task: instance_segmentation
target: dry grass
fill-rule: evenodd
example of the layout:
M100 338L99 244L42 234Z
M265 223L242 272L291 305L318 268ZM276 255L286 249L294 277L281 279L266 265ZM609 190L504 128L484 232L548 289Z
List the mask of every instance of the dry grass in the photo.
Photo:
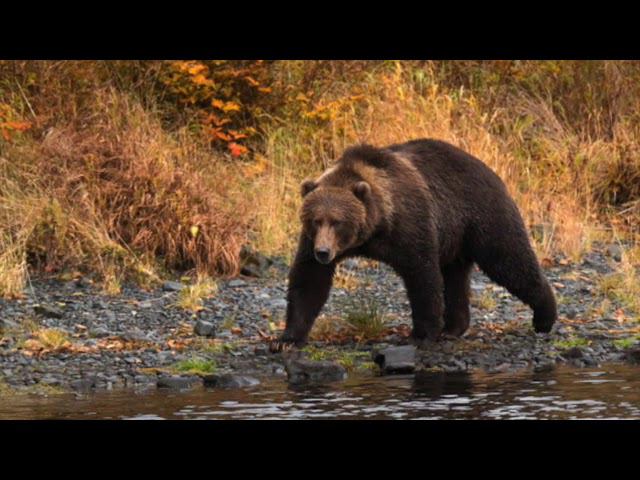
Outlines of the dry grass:
M4 145L0 159L0 230L4 232L0 245L0 293L6 296L18 296L24 284L26 260L47 272L58 272L69 267L79 267L98 273L107 293L118 293L122 280L128 278L147 285L157 281L162 268L192 269L207 274L234 274L239 268L239 251L246 238L247 229L243 206L231 190L237 174L185 131L168 135L157 119L137 102L115 91L98 91L94 99L96 110L81 129L71 124L58 126L48 131L42 141L26 141Z
M640 215L640 130L636 112L640 107L640 69L630 62L275 62L273 88L285 92L283 106L260 117L261 138L250 161L228 162L192 129L184 115L168 115L166 99L158 101L156 66L142 62L0 62L0 104L10 105L17 118L31 121L35 128L7 143L0 135L0 296L20 297L29 267L54 274L70 269L96 273L106 293L117 294L126 279L150 286L169 270L190 270L212 276L238 273L240 247L248 241L263 254L293 254L299 231L300 181L328 166L348 146L361 141L383 146L425 136L452 142L486 162L506 183L531 231L534 244L540 259L560 253L576 261L597 240L611 241L611 225L637 234ZM184 123L167 125L166 117L182 118ZM640 266L640 259L628 258L629 265Z
M175 305L185 310L196 311L202 310L203 306L203 300L211 297L217 293L217 285L215 281L208 277L199 277L194 284L184 287L179 293Z
M471 304L477 308L488 311L493 311L497 306L497 302L490 288L486 288L480 295L473 295L471 300Z
M64 347L70 344L70 339L67 333L57 329L42 329L35 332L34 337L39 342L47 349L56 350Z

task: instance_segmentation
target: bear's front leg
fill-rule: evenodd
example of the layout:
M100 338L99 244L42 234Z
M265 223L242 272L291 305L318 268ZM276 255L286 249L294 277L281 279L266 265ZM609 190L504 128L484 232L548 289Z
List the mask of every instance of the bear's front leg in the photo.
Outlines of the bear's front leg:
M417 345L421 345L426 341L435 341L442 332L444 326L443 311L444 313L443 280L439 267L435 264L429 266L415 266L399 271L405 284L412 311L413 330L410 338L411 342Z
M328 298L335 269L335 262L325 265L321 264L314 259L312 249L303 238L289 274L289 281L287 301L286 324L285 330L276 343L272 345L272 350L277 351L281 350L288 345L302 346L306 343L308 335L318 314Z

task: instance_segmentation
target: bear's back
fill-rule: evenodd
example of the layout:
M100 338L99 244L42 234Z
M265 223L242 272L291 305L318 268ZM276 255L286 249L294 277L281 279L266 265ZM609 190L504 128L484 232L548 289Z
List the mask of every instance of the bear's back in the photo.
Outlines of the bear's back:
M407 156L421 173L432 189L440 190L442 194L455 194L457 198L472 197L477 198L477 194L482 191L486 198L491 198L495 194L503 194L506 189L501 179L490 168L477 158L455 146L443 141L432 139L420 139L389 146L387 150Z

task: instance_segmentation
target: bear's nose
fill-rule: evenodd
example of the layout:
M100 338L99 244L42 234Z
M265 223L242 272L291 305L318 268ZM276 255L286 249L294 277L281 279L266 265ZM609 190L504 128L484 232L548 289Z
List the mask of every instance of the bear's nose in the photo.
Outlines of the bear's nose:
M323 263L321 264L326 264L330 262L330 253L331 253L329 248L318 248L316 249L315 250L315 256L318 262Z

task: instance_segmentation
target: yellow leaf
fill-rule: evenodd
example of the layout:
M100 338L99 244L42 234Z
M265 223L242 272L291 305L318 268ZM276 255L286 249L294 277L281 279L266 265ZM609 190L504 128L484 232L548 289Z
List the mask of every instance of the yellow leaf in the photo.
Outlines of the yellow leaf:
M193 238L196 238L198 234L199 230L198 226L193 226L190 228L190 232Z

